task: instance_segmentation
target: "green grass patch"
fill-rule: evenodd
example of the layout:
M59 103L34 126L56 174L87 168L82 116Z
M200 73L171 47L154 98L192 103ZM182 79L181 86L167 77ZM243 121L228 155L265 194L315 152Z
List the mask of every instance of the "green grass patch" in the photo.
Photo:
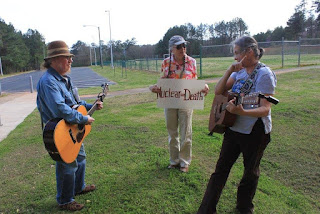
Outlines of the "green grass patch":
M95 112L92 131L85 141L87 160L86 182L97 184L97 191L76 197L77 201L86 205L81 213L130 213L147 214L154 213L181 214L196 213L202 199L209 178L214 169L220 151L222 136L217 134L212 137L207 135L208 120L213 96L213 91L205 98L205 110L195 110L193 118L193 160L189 173L184 174L176 170L168 170L169 159L167 137L163 109L156 108L156 96L151 93L121 96L106 99L103 110ZM256 213L320 213L320 166L319 153L320 149L319 104L320 83L319 70L300 71L278 75L278 83L275 95L281 102L272 108L273 124L272 140L266 150L261 163L261 176L254 201ZM42 141L39 113L35 110L5 139L0 144L0 181L1 185L0 198L0 213L68 213L59 210L55 200L56 190L54 161L49 158ZM235 213L236 192L238 183L243 173L242 158L240 157L233 167L218 206L219 213ZM113 76L114 81L120 82L117 90L125 89L131 85L138 87L145 87L156 82L158 75L144 76L148 73L141 72L121 81L122 77ZM109 73L111 81L113 73ZM212 83L209 88L215 88Z
M109 87L110 91L118 91L137 88L144 88L157 83L160 76L159 72L142 71L136 70L127 70L117 67L114 68L116 69L112 69L108 66L104 66L102 69L100 66L91 66L90 68L97 73L111 81L115 82L116 84ZM79 93L82 95L92 94L96 94L101 91L101 87L94 87L90 88L79 89Z
M219 77L223 75L225 71L234 61L234 57L214 57L210 58L202 58L202 78L208 78ZM272 69L274 70L278 69L282 69L282 59L281 55L265 55L261 58L261 62L264 63ZM308 54L306 55L301 55L300 66L320 65L319 54ZM298 55L284 55L284 68L292 68L298 66ZM198 71L200 77L200 61L201 60L197 59Z

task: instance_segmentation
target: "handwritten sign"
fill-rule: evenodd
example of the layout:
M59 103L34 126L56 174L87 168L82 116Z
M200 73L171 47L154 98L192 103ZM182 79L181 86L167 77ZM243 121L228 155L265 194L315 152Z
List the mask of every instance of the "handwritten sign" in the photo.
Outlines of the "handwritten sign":
M204 109L204 94L200 91L205 88L205 80L196 80L174 79L158 79L157 86L161 89L161 93L157 93L157 107L162 108L168 108L191 109Z

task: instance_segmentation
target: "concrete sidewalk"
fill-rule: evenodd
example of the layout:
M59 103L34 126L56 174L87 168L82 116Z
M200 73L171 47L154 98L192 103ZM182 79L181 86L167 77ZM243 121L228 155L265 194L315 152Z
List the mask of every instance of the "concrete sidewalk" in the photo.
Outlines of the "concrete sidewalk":
M35 92L33 93L27 92L23 93L20 93L10 94L0 97L0 124L0 142L7 137L10 132L16 128L16 126L20 124L36 107L36 99L37 93Z

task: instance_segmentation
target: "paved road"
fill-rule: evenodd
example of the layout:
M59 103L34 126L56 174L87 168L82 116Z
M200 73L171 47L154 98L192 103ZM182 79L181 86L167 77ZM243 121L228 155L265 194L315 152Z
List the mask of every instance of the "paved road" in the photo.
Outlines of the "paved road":
M33 71L35 72L22 73L22 74L0 79L1 89L2 92L12 93L19 92L31 92L31 80L30 75L32 78L33 86L33 90L36 91L36 86L41 76L43 75L44 71ZM78 67L76 68L72 68L70 75L75 86L79 88L84 88L98 86L106 82L111 85L116 83L112 82L96 73L91 69L87 67Z

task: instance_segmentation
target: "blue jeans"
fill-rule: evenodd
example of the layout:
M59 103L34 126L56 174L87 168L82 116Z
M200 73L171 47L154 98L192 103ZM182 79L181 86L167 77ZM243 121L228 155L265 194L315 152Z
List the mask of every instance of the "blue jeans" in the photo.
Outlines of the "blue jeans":
M85 171L86 163L85 154L82 146L79 154L74 162L70 164L65 163L61 161L57 161L56 164L56 174L57 190L57 194L56 198L59 205L62 205L70 203L75 200L74 199L75 194L81 192L85 187Z

